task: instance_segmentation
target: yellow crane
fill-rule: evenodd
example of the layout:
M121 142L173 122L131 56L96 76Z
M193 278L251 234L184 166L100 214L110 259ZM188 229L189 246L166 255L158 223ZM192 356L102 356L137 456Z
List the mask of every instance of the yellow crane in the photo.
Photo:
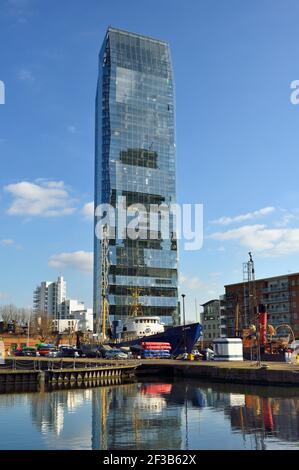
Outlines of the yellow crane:
M101 297L100 312L100 316L98 324L98 333L100 341L105 341L107 338L107 331L110 326L109 311L108 290L109 262L109 251L108 230L107 225L102 227L101 252L101 280L100 291Z

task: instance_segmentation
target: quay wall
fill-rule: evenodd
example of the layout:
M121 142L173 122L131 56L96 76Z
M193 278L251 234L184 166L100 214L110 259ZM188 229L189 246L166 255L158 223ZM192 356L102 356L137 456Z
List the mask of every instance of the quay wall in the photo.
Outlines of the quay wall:
M110 378L134 374L150 378L157 377L178 377L228 383L276 386L294 386L299 387L299 365L272 362L257 364L249 361L231 362L197 361L188 361L157 359L145 359L137 361L132 360L124 361L108 361L96 359L66 359L26 358L19 358L13 359L7 359L4 366L0 366L0 383L23 383L28 381L37 383L43 382L64 382L68 383L93 379Z
M248 363L221 363L217 364L205 363L200 363L172 361L142 361L142 363L137 369L137 374L151 376L167 376L197 379L227 383L250 384L256 385L281 386L299 386L299 367L283 363L273 365L273 363L263 364L259 366Z

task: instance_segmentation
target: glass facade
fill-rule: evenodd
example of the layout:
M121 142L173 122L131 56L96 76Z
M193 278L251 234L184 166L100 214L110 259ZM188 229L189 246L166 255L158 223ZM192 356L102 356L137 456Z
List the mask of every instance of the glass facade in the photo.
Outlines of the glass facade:
M99 56L99 72L96 102L95 182L95 207L102 203L108 203L115 207L119 197L125 197L127 206L140 203L149 211L152 204L164 204L169 205L176 202L175 168L174 90L169 45L164 42L113 28L108 28ZM132 286L140 287L140 301L144 315L159 315L166 324L178 324L177 271L177 244L174 233L172 218L170 216L169 238L159 236L157 239L146 238L133 240L129 238L109 240L109 259L108 294L110 319L125 319L129 311L132 300ZM101 253L101 242L95 235L94 250L94 314L97 320L100 316ZM95 227L98 220L95 216Z

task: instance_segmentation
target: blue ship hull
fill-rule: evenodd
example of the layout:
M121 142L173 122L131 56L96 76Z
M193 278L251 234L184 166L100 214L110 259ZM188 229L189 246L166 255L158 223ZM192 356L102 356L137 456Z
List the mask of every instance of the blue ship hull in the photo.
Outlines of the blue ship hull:
M184 343L186 335L186 351L190 353L201 335L202 331L202 326L198 323L194 323L184 326L179 326L168 328L164 332L128 341L124 341L117 344L118 347L129 347L139 345L144 341L151 342L169 342L171 346L171 351L172 355L177 355L185 353L185 345Z

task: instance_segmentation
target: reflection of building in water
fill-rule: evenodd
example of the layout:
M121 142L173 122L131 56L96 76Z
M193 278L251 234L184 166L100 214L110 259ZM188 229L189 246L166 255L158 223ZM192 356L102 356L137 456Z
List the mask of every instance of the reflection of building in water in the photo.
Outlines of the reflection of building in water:
M221 384L209 385L204 383L199 386L185 382L174 382L171 392L166 398L167 404L179 404L183 406L187 401L189 412L189 416L195 417L195 412L207 407L223 412L225 417L230 420L233 431L241 431L245 439L247 435L250 440L250 448L261 449L266 448L267 438L277 439L292 442L299 442L299 396L289 397L278 394L274 388L271 392L278 397L267 397L269 391L263 396L252 393L241 393L246 390L241 386L232 385L228 386ZM265 392L261 387L261 394Z
M73 390L61 390L43 394L34 394L30 395L31 403L31 417L36 426L45 434L52 431L59 436L62 431L64 423L64 416L65 412L74 412L87 401L91 401L91 390L84 390L77 389Z
M241 431L244 436L250 436L252 446L257 449L262 449L266 447L265 438L275 438L290 442L297 442L299 438L299 396L290 398L278 396L277 398L253 394L231 393L219 390L219 385L214 387L201 387L201 391L205 397L205 405L216 409L223 410L226 417L230 419L232 429Z
M157 384L156 388L151 384L124 384L116 387L110 386L92 390L92 449L99 449L181 449L181 409L167 406L167 397L171 391L171 384Z
M54 394L49 393L43 394L38 394L32 395L31 408L31 415L32 419L36 426L40 429L43 434L47 433L52 430L58 435L60 434L63 427L64 418L63 407L63 402L59 396L60 392ZM67 398L67 395L64 396Z
M295 442L299 440L299 418L298 414L299 408L299 402L298 398L271 398L252 395L245 395L245 406L237 408L233 407L228 411L230 415L232 427L237 429L241 429L245 434L254 434L258 428L261 437L272 437L287 441Z

